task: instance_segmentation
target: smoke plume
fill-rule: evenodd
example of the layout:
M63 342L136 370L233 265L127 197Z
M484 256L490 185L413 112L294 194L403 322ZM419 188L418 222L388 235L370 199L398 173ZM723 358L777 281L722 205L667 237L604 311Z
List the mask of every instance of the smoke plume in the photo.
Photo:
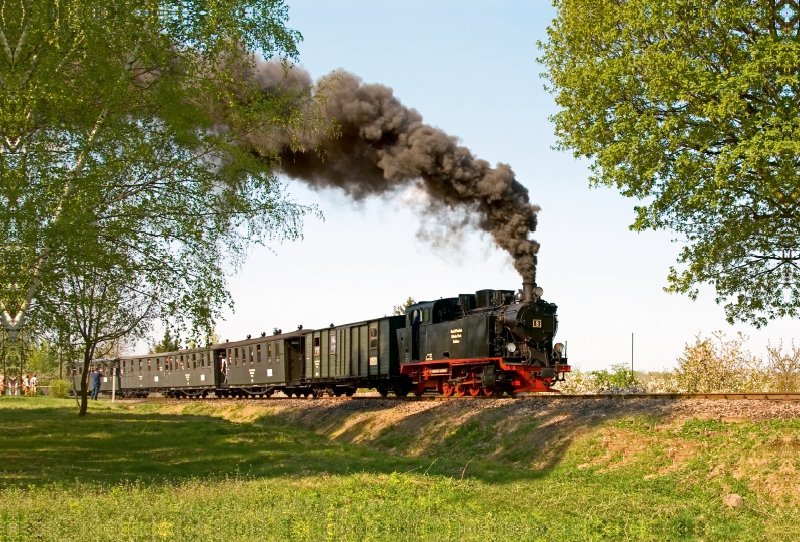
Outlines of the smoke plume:
M335 120L340 132L340 137L301 141L304 152L293 151L289 140L271 137L269 141L251 141L255 150L266 147L279 153L282 171L291 178L299 180L314 188L339 188L356 201L375 195L384 195L415 185L427 195L429 211L438 223L453 228L463 227L465 215L472 226L490 234L496 245L509 253L518 272L527 280L535 280L536 255L540 245L528 237L536 229L539 207L530 203L528 190L516 180L510 166L502 163L495 167L476 157L453 136L423 122L422 117L416 110L404 106L393 94L392 88L377 84L365 84L355 75L340 71L322 80L312 90L324 87L326 98L323 113L326 118ZM256 74L265 93L293 86L309 89L313 81L307 72L296 66L286 70L276 61L259 64Z

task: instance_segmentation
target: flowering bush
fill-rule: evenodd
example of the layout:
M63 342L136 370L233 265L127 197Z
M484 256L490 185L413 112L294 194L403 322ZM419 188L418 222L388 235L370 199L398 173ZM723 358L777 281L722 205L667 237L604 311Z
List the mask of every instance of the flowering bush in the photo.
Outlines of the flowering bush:
M768 346L766 360L755 357L743 347L748 338L740 332L735 338L728 340L722 332L718 331L708 338L696 337L694 344L686 344L683 356L678 359L678 365L674 370L646 372L633 372L624 364L613 365L610 370L601 370L585 372L578 370L567 375L565 382L559 383L556 389L565 394L629 393L732 393L773 391L778 392L800 391L800 348L792 343L790 351L784 352L782 343L777 347Z

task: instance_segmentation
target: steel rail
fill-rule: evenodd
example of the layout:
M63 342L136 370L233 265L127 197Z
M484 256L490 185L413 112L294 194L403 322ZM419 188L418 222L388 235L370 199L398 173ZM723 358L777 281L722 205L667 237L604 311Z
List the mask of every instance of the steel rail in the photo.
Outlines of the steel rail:
M383 397L377 394L371 395L357 395L350 397L291 398L287 397L255 398L222 398L218 397L196 398L170 398L156 397L125 399L117 399L129 403L145 402L166 403L182 403L199 402L260 403L266 401L307 401L311 400L324 401L351 401L368 400L409 401L481 401L502 399L507 400L574 400L578 399L589 400L621 400L644 399L679 400L688 399L728 400L800 401L800 393L780 392L754 392L752 393L673 393L593 394L535 394L519 395L512 397L504 396L480 397L446 397L438 395L424 395L420 397L413 396L401 397L393 396Z

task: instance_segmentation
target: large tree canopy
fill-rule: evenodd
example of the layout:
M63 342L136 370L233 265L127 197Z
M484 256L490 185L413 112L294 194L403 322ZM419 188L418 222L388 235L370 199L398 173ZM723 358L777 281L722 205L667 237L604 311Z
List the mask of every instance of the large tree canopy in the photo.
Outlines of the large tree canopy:
M67 0L23 0L2 4L0 34L0 322L13 337L37 307L60 306L64 281L81 280L81 267L111 273L97 284L118 281L117 271L106 263L124 257L126 274L149 286L157 304L168 317L187 317L196 326L208 328L220 306L229 300L225 286L226 271L237 264L247 243L271 237L294 238L300 234L301 218L309 209L287 200L268 160L253 156L240 142L252 132L309 127L297 92L263 93L253 72L256 55L294 59L299 34L286 28L287 10L282 0L151 1Z
M561 110L553 117L560 147L592 160L592 183L617 187L623 195L642 199L632 229L670 228L685 242L679 260L680 267L670 269L668 290L697 297L699 283L712 283L731 323L737 320L760 326L777 317L797 317L800 304L800 53L800 10L794 0L723 0L703 2L681 0L555 0L558 13L550 28L542 59L551 90Z

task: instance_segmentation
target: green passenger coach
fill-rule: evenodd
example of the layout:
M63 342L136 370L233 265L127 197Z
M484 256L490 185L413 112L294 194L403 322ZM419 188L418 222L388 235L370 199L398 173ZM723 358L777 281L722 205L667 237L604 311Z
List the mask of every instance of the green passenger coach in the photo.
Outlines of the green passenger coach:
M337 396L343 393L350 395L358 388L375 388L384 396L391 390L402 392L403 385L396 377L399 373L399 355L396 336L397 330L405 325L405 316L391 316L317 330L306 335L305 369L306 379L318 394L325 393L332 393Z

